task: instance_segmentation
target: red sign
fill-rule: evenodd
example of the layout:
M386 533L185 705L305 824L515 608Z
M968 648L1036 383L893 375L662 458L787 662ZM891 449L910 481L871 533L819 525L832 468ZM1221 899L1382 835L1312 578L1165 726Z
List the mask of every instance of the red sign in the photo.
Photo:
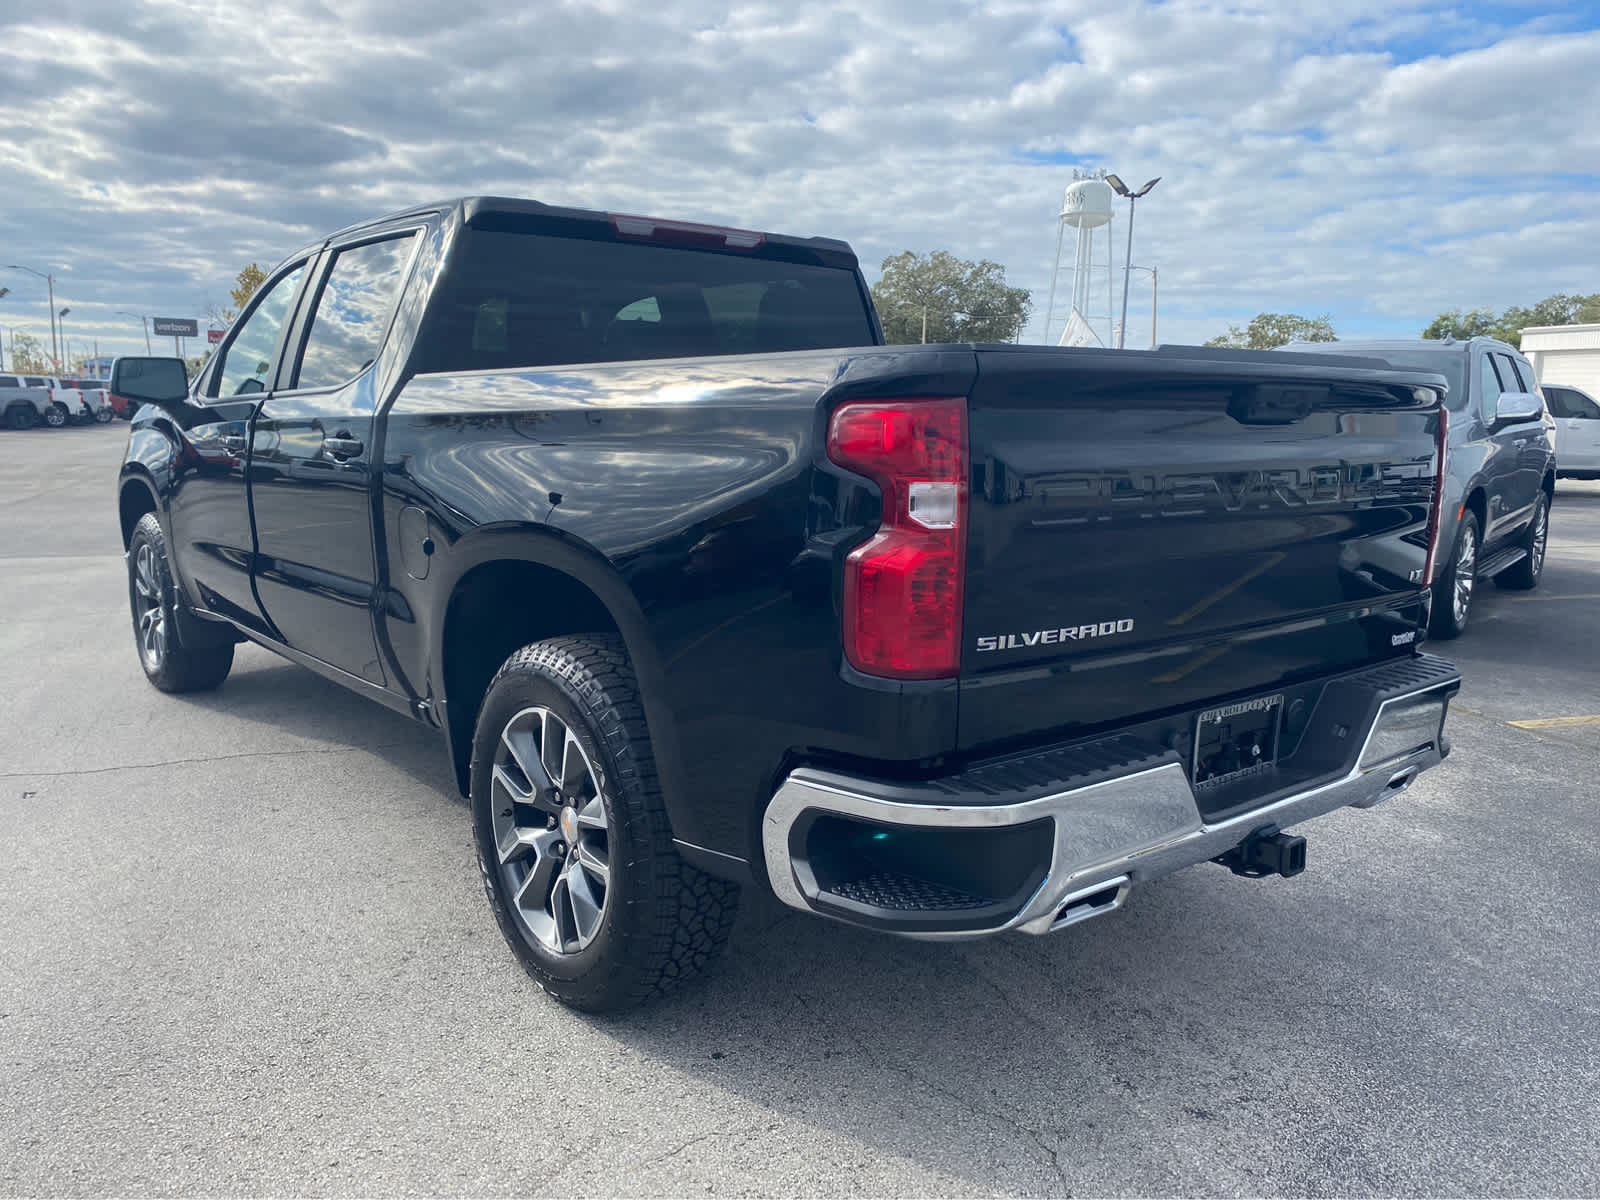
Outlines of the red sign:
M208 343L214 345L220 343L224 336L225 330L219 329L208 329L207 333Z

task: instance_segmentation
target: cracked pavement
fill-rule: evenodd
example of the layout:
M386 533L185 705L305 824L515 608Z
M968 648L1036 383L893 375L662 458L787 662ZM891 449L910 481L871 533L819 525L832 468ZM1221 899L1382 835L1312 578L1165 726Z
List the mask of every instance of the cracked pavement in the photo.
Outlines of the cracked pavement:
M250 646L216 695L168 698L142 682L131 640L111 489L126 426L0 435L0 865L0 1194L346 1193L505 1194L1600 1194L1600 931L1593 909L1600 858L1600 725L1517 728L1508 722L1600 714L1600 484L1562 484L1545 587L1530 598L1487 587L1467 638L1431 648L1462 663L1468 682L1449 726L1457 753L1395 803L1309 823L1310 867L1300 879L1251 882L1203 867L1135 892L1124 911L1050 938L929 946L826 925L748 895L730 948L707 980L668 1002L621 1019L583 1018L546 999L504 952L477 882L467 818L434 735Z

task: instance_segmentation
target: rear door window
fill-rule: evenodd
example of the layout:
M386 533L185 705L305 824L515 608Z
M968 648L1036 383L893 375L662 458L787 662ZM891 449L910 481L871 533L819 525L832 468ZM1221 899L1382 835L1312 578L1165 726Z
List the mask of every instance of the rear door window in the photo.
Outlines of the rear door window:
M293 386L302 390L337 386L355 378L376 359L393 311L416 234L408 234L338 250L323 285Z
M45 387L49 386L46 379L42 377L26 377L25 381L27 387Z

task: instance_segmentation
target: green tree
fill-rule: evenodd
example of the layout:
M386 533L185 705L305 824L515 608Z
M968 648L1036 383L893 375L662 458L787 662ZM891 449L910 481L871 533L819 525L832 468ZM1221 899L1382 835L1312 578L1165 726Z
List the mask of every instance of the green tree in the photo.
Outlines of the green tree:
M1260 313L1245 328L1232 324L1226 333L1208 340L1203 344L1214 347L1260 350L1275 348L1295 341L1308 342L1329 342L1338 340L1327 314L1314 318L1306 318L1296 314Z
M1440 314L1422 333L1423 339L1440 340L1448 338L1464 339L1476 336L1496 336L1499 318L1489 309L1475 309L1465 312L1453 310Z
M1519 347L1521 332L1524 328L1600 322L1600 293L1590 295L1558 294L1548 297L1529 308L1513 305L1499 314L1483 308L1463 312L1454 310L1440 314L1422 333L1425 339L1442 339L1448 337L1463 339L1475 336L1490 336Z
M942 250L925 256L908 251L884 259L881 277L871 292L889 344L961 342L1006 342L1015 338L1025 323L1031 306L1029 290L1006 286L1004 267L992 261L973 262L959 259Z
M14 372L33 374L50 374L49 359L40 341L31 334L13 334L11 342L10 364L9 369Z

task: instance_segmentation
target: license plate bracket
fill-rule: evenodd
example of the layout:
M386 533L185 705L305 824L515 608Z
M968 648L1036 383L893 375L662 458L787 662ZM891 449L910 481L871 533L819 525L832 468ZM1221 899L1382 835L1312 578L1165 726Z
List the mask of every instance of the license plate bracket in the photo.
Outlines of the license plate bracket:
M1202 711L1196 719L1191 778L1196 789L1210 789L1271 770L1277 763L1284 699L1281 693Z

